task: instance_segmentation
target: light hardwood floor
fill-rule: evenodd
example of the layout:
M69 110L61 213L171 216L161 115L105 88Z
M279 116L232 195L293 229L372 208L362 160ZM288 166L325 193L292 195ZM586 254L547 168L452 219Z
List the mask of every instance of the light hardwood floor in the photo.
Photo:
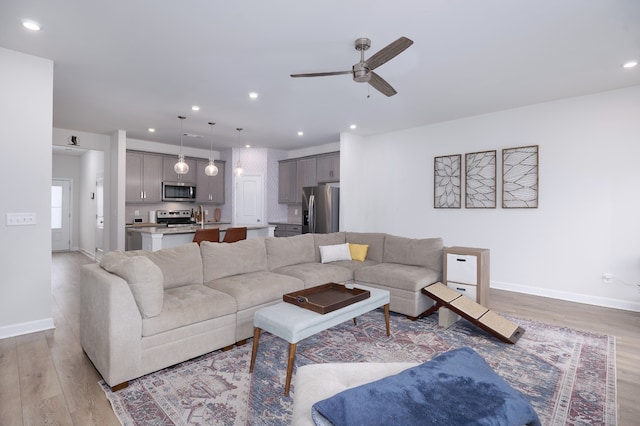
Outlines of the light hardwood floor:
M79 345L79 266L92 261L79 252L53 254L52 279L53 316L56 329L0 340L0 425L119 425L109 403L97 383L101 379ZM637 395L640 395L640 313L598 307L496 290L491 290L490 307L497 311L559 325L617 336L617 392L619 426L640 424L640 404Z

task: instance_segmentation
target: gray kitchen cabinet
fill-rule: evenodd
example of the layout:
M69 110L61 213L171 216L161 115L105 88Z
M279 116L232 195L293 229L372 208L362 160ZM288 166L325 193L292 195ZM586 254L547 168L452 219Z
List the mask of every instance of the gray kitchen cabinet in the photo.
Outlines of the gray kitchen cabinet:
M297 196L298 202L301 202L302 194L302 187L317 186L316 169L316 160L315 156L310 158L297 159Z
M274 230L274 237L288 237L298 235L300 235L302 231L302 224L277 224Z
M126 154L126 172L125 195L125 201L136 203L144 202L153 203L161 202L163 159L163 155L128 151Z
M316 179L318 183L331 182L338 182L340 179L340 152L318 156L316 160L317 165L316 168L317 172Z
M197 159L195 167L196 178L196 202L200 203L223 204L225 203L225 161L214 161L214 163L218 169L218 174L215 176L207 176L204 171L210 161L202 159Z
M279 203L283 203L292 204L301 202L301 198L298 194L297 179L297 160L283 160L279 162L278 200Z
M162 181L175 182L196 183L196 163L195 159L189 158L185 158L186 163L189 165L189 170L187 174L183 175L179 175L174 171L174 167L178 160L178 156L165 155L163 158Z

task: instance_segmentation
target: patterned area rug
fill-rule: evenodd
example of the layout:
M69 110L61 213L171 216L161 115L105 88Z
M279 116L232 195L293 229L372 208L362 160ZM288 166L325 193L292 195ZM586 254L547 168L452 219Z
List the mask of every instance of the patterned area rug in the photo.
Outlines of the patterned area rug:
M424 362L445 351L464 346L471 346L510 384L528 396L543 425L585 424L616 425L615 353L615 337L594 334L517 318L508 317L526 330L522 338L514 345L504 344L466 321L461 319L448 329L439 328L437 315L413 322L400 315L391 315L391 337L386 336L383 311L377 310L358 318L357 327L349 321L298 343L296 367L312 363L343 362L396 362L401 361ZM288 349L288 343L264 331L261 337L254 375L248 374L252 342L225 352L217 351L132 381L127 389L113 393L101 383L122 425L284 425L290 423L295 385L295 373L292 382L291 398L283 395Z

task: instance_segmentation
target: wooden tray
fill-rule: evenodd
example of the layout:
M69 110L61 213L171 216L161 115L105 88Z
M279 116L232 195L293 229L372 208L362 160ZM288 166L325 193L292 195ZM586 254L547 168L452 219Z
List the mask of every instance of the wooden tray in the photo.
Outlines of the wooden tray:
M321 314L325 314L366 299L370 297L370 291L356 288L350 289L341 284L333 283L328 283L322 285L290 293L282 295L284 301Z

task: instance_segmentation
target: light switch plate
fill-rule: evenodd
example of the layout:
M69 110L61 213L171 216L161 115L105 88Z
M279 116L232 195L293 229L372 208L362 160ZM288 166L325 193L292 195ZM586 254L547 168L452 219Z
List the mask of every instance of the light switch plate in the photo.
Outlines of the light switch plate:
M36 212L29 212L27 213L6 213L6 225L9 226L35 225L37 222Z

